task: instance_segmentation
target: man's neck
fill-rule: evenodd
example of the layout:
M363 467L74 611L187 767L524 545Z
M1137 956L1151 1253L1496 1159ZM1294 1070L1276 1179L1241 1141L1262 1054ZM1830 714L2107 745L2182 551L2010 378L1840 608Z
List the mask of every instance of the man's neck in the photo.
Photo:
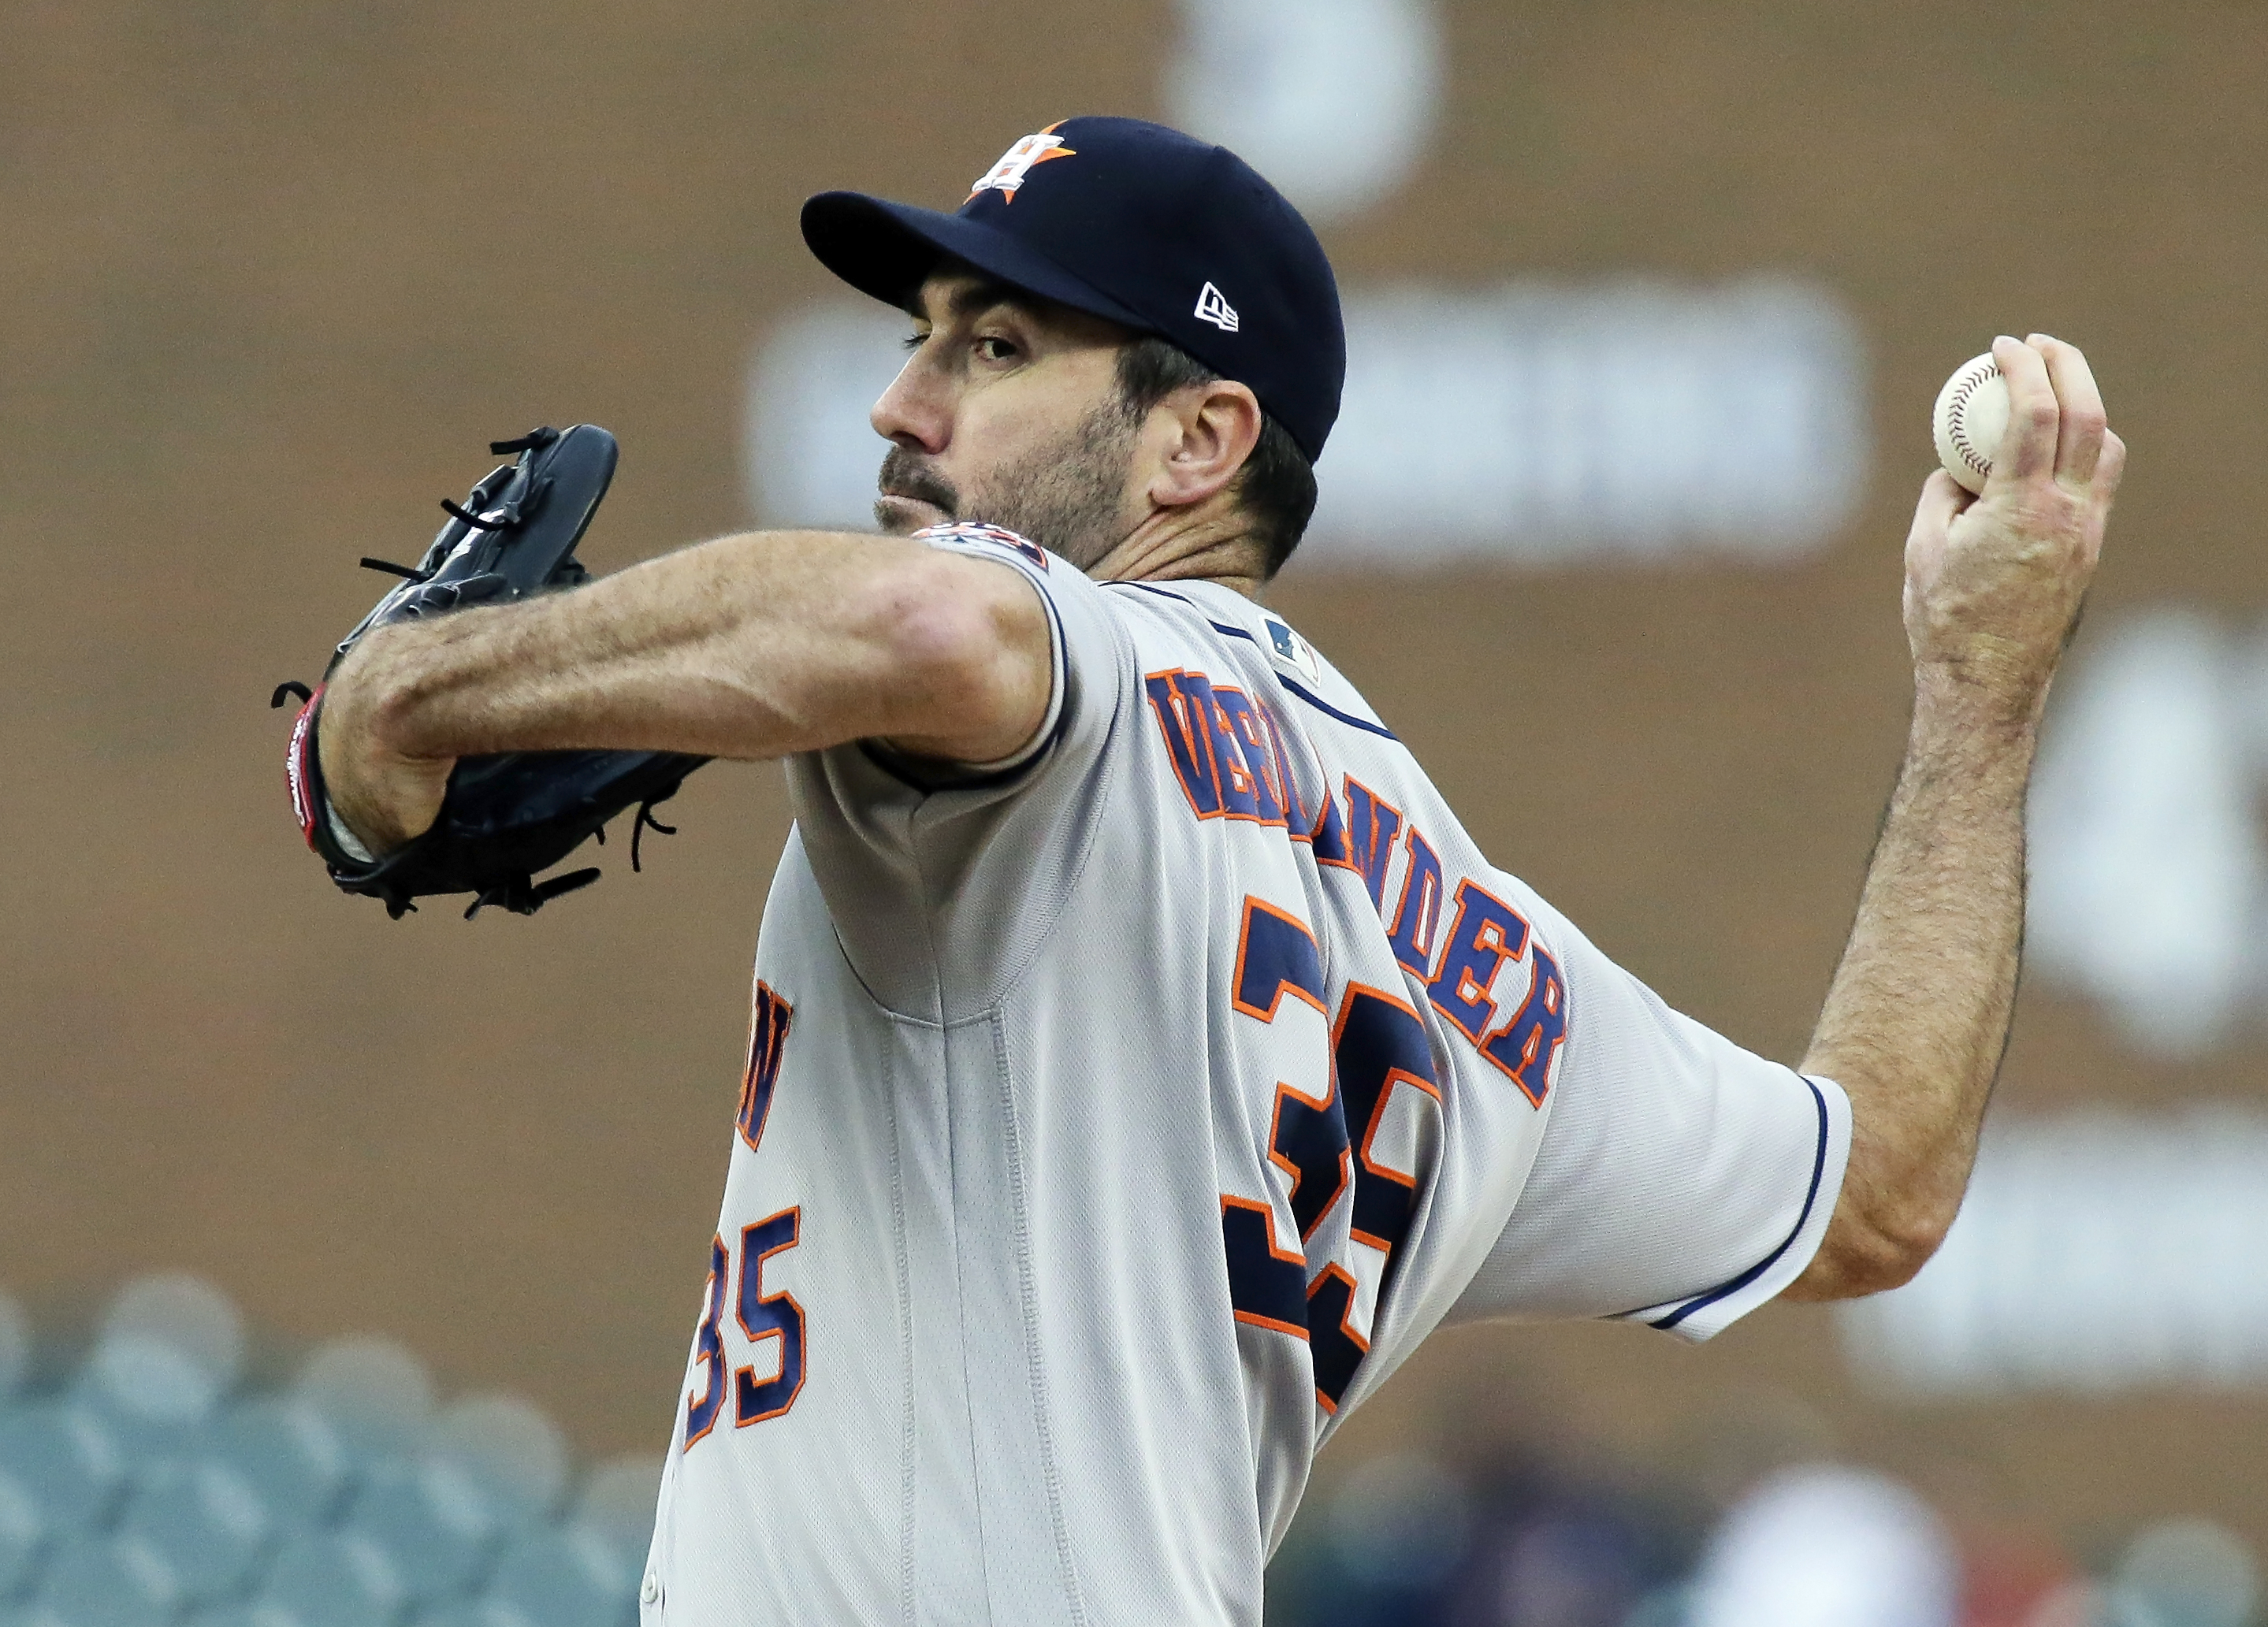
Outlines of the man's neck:
M1233 507L1223 510L1207 503L1193 510L1155 511L1086 573L1101 581L1154 582L1202 580L1218 583L1256 600L1265 585L1263 545L1250 534L1247 518Z

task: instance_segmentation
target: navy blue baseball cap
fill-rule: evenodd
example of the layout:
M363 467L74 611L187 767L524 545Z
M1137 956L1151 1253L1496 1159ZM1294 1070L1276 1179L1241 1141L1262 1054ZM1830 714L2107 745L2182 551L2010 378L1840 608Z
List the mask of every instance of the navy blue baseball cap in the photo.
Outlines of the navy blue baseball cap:
M1063 121L1014 144L952 214L840 190L810 197L800 214L803 236L817 259L856 289L909 310L925 277L948 255L1010 286L1168 340L1225 378L1246 384L1312 461L1319 456L1338 412L1344 371L1344 338L1336 282L1323 250L1305 219L1274 188L1235 154L1153 122L1091 115Z

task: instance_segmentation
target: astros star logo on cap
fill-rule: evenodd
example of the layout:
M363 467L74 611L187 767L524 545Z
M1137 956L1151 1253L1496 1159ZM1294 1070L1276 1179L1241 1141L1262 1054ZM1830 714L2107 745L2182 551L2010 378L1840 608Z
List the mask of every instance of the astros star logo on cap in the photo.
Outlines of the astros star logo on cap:
M976 182L968 196L973 199L987 188L1002 191L1005 202L1011 202L1032 166L1053 159L1075 156L1075 151L1066 147L1054 133L1064 121L1059 121L1040 131L1025 136L1012 146L995 166Z
M944 267L962 268L999 286L1166 340L1221 377L1244 384L1310 461L1319 456L1338 413L1345 371L1344 329L1336 284L1321 243L1292 203L1232 151L1154 123L1103 114L1062 119L1018 140L974 184L965 202L951 213L846 191L819 193L804 204L803 234L818 259L854 287L903 312L920 309L921 291ZM1038 166L1076 156L1079 162L1033 180Z

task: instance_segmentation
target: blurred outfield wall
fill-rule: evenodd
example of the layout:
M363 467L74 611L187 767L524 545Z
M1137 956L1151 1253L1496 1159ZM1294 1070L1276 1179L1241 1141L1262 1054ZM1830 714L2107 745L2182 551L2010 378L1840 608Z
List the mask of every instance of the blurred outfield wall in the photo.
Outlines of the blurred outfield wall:
M1312 106L1229 71L1250 6L776 4L759 7L26 4L0 4L0 662L6 936L0 938L0 1282L63 1318L139 1269L200 1270L288 1337L385 1331L427 1352L455 1380L527 1389L595 1452L664 1440L724 1168L758 909L787 819L775 769L718 767L694 780L647 867L526 921L431 911L401 924L333 894L290 828L270 686L306 677L377 591L353 558L416 548L494 435L585 418L622 436L622 472L585 553L604 569L751 519L749 378L776 336L838 296L795 236L800 198L843 184L948 206L1010 141L1071 112L1274 114L1295 157L1314 145ZM1285 575L1274 601L1363 686L1491 848L1673 1000L1761 1051L1797 1056L1838 949L1905 717L1897 558L1940 379L2000 330L2050 329L2086 344L2134 457L2078 659L2163 613L2251 629L2268 599L2259 430L2268 362L2268 18L2231 4L2073 4L2003 18L1953 4L1537 6L1446 0L1371 54L1395 74L1312 195L1344 284L1413 320L1534 290L1795 288L1850 339L1842 492L1794 539L1742 547L1737 504L1692 548L1526 520L1516 548L1442 497L1417 572L1339 538ZM1589 1440L1644 1460L1701 1421L1773 1397L1820 1417L1850 1452L1918 1477L1966 1476L1992 1504L2079 1535L2164 1513L2208 1513L2268 1541L2268 1393L2244 1363L2116 1386L1903 1389L1851 1363L1830 1314L1777 1307L1697 1353L1623 1329L1469 1331L1442 1338L1353 1425L1321 1473L1446 1426ZM2210 1023L2185 1005L2172 1039L2083 965L2088 918L2115 964L2137 894L2107 885L2026 990L1998 1110L2017 1117L2262 1107L2264 1040L2242 953ZM2189 755L2238 869L2183 872L2197 898L2255 884L2253 780ZM1373 543L1393 471L1340 448ZM1304 37L1289 73L1357 74ZM2125 784L2114 751L2068 784ZM1647 405L1619 361L1611 401Z

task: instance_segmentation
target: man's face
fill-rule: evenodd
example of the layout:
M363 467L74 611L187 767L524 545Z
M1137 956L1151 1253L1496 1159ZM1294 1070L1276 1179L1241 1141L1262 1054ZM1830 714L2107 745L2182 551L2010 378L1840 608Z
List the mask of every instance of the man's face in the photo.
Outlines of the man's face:
M1101 559L1139 520L1129 478L1137 421L1122 407L1115 372L1118 351L1131 335L1116 324L1014 293L969 273L939 273L924 284L905 367L872 410L873 426L894 444L881 467L875 514L884 530L901 534L952 519L997 524L1028 537L1084 568Z

